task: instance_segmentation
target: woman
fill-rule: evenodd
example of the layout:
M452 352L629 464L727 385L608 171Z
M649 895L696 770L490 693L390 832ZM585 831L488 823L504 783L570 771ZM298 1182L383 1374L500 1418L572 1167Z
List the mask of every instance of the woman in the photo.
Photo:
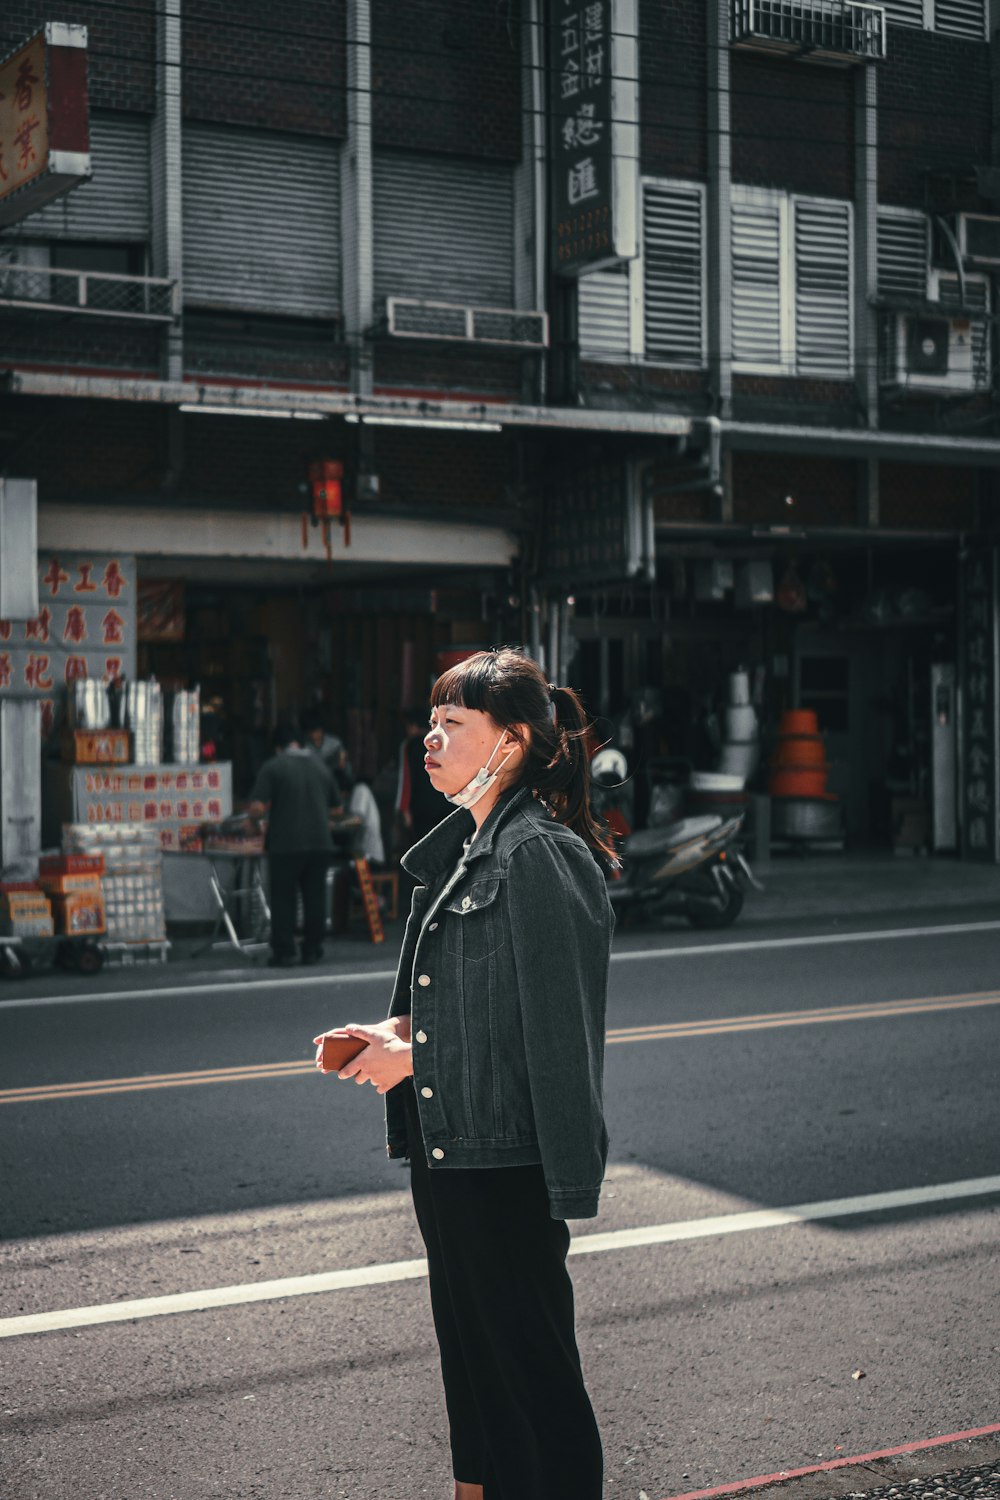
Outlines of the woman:
M531 658L507 648L476 654L445 673L434 686L425 765L432 783L459 808L404 855L404 867L418 880L387 1022L339 1029L369 1044L338 1076L372 1084L385 1095L389 1156L410 1156L414 1207L427 1249L430 1289L450 1424L456 1500L600 1500L603 1454L576 1347L572 1287L565 1263L570 1238L565 1219L596 1216L607 1151L602 1101L605 1008L612 916L598 860L614 856L590 810L585 714L573 690L551 687Z

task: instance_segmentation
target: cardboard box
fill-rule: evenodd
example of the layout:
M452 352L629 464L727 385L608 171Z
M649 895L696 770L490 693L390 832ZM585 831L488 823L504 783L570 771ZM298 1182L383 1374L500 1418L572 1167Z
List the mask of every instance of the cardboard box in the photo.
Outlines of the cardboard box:
M100 891L78 891L68 894L54 896L52 902L57 931L65 935L102 934L105 930L105 912L103 896Z
M65 895L78 891L90 891L100 894L102 886L102 877L98 874L86 872L58 875L40 875L39 883L44 891L50 895Z
M39 858L39 877L46 877L86 873L99 876L104 873L104 858L100 855L66 854L44 855Z
M84 730L67 730L62 737L62 759L68 763L84 765L97 764L124 764L130 762L130 733L126 729Z
M51 906L43 892L35 886L25 890L5 890L0 897L0 933L6 936L29 937L51 937L53 933L53 920Z

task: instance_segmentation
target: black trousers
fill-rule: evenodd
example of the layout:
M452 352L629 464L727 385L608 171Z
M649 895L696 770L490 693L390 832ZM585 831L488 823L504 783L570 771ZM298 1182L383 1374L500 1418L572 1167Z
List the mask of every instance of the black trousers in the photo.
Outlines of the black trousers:
M573 1289L565 1262L571 1236L564 1221L551 1219L540 1166L429 1171L423 1149L412 1082L405 1083L413 1200L428 1259L432 1310L439 1346L450 1428L454 1478L484 1487L485 1500L601 1500L604 1457L595 1417L585 1388L575 1336Z
M295 929L298 890L302 891L304 914L304 951L317 953L322 950L326 921L325 899L326 887L326 873L330 860L329 853L320 851L269 855L271 922L271 945L275 957L293 957L295 950Z

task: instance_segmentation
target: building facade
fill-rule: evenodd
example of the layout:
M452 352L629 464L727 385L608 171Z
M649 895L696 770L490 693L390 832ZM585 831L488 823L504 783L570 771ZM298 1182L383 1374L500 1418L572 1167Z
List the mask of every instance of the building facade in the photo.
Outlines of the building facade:
M69 7L88 32L92 180L0 232L4 472L38 478L40 546L74 553L128 551L148 585L185 583L184 640L140 642L140 671L203 685L231 726L238 795L275 715L321 704L375 771L392 755L400 706L423 695L445 652L499 639L526 641L613 726L653 701L656 753L710 762L712 720L734 670L750 672L765 726L791 705L817 709L852 838L891 839L896 804L957 801L955 841L970 857L997 857L995 466L1000 452L994 274L1000 270L1000 181L988 0L894 0L882 7L827 0L512 1L484 10L451 0L404 8L381 0L219 7L204 0ZM554 209L564 172L584 223L601 145L616 127L616 228L630 232L627 259L585 252L567 276ZM956 671L956 776L935 793L935 667ZM970 571L981 552L992 572L985 643L988 702L980 702ZM350 527L317 518L310 469L339 462ZM15 0L4 9L1 56L46 20L38 5ZM972 736L977 706L988 736Z

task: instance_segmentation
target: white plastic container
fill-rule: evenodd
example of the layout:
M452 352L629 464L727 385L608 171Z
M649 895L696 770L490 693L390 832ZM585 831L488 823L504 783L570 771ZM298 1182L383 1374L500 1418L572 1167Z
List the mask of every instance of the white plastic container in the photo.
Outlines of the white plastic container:
M725 708L726 740L747 742L757 738L758 730L758 722L755 708L749 704L730 705Z

